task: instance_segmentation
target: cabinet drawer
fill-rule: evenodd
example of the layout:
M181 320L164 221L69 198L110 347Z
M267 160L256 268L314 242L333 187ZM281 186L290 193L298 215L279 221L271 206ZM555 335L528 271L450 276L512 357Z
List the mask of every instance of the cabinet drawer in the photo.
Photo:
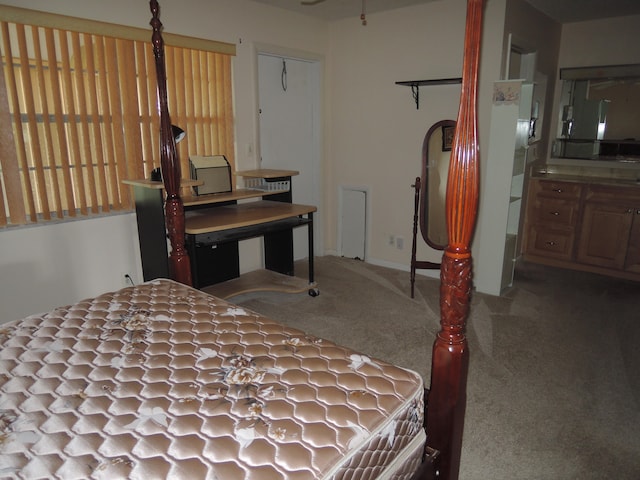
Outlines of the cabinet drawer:
M547 180L538 180L538 194L555 198L572 199L580 199L582 188L582 183L562 182Z
M558 225L575 226L578 217L579 205L578 201L570 200L564 200L548 198L537 196L533 213L533 222L548 225Z
M527 249L530 254L566 260L571 260L573 253L573 249L575 234L573 229L558 229L533 226L528 233L530 235Z

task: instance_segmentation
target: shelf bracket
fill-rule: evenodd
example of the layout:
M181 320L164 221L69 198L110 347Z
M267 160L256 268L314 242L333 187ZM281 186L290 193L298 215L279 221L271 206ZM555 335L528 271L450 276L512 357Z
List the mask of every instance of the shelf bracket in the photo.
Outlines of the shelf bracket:
M419 109L419 85L417 84L413 85L411 85L411 87L412 95L416 104L416 109Z
M428 80L407 81L403 81L395 82L397 85L410 86L413 98L416 104L416 109L419 109L419 87L425 85L436 85L455 84L459 84L463 81L461 77L456 77L452 78Z

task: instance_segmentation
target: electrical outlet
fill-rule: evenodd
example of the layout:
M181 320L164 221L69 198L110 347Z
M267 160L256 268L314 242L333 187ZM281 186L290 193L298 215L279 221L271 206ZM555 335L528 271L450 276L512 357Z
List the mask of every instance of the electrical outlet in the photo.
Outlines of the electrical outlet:
M400 250L403 250L404 246L404 238L400 236L397 236L395 240L396 242L396 248Z
M395 235L391 234L390 234L388 238L388 243L390 246L394 246L396 241L396 239Z
M135 284L131 275L132 274L126 273L128 272L123 272L121 275L121 279L122 285L123 287L127 287L134 286Z

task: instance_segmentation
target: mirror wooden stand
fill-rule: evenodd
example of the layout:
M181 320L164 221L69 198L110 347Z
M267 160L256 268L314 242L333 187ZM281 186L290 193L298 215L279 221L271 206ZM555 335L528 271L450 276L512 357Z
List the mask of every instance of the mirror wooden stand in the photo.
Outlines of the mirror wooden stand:
M428 246L436 250L444 250L448 244L445 216L446 189L450 157L456 122L452 120L442 120L431 126L423 139L421 177L417 177L413 186L415 191L414 200L413 235L410 271L411 287L411 298L414 298L415 284L416 269L440 269L440 263L429 261L417 260L417 245L419 228L421 236Z

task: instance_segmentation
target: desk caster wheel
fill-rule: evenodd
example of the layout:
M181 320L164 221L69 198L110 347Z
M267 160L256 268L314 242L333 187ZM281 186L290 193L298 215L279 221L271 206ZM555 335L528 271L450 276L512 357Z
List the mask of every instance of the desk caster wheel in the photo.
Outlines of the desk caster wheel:
M308 294L312 297L316 297L320 294L319 289L315 288L313 288L308 290Z

